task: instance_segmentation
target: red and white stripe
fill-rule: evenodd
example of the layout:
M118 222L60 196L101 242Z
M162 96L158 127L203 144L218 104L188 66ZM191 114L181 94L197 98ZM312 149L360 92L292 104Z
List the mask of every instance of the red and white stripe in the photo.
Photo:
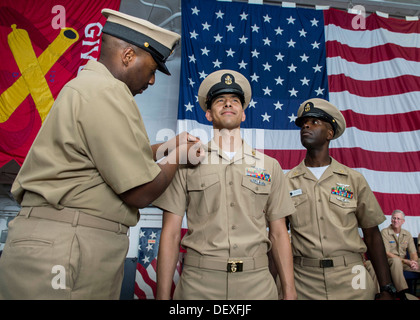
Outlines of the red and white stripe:
M141 266L141 264L137 264L135 279L134 299L155 299L157 286L156 271L157 259L154 259L149 265L146 269ZM172 294L179 280L182 269L182 264L180 259L177 264L173 278L172 289Z
M368 16L365 20L366 29L354 29L351 24L356 15L333 9L324 11L327 55L327 66L330 101L339 107L346 119L347 129L343 136L331 143L331 154L339 161L363 173L376 196L385 214L389 216L394 209L402 209L409 218L404 226L416 237L420 231L420 212L417 207L420 200L420 41L420 22L381 17L375 14Z

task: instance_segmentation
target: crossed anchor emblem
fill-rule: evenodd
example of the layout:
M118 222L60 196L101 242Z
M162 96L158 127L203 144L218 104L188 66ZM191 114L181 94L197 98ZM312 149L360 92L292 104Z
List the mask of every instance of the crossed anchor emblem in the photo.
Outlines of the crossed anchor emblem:
M11 86L0 95L0 123L7 121L11 115L30 93L43 122L48 114L54 102L54 100L45 76L51 68L70 46L80 38L77 31L72 28L63 28L57 37L37 59L27 31L23 29L19 29L13 24L12 31L8 36L8 43L20 71L21 75Z

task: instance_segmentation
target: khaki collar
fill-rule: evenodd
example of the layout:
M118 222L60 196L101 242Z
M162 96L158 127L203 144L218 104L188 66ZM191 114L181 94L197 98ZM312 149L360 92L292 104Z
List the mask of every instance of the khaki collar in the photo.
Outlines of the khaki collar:
M386 228L386 233L387 231L388 235L394 236L397 239L395 231L393 230L391 225L390 225ZM400 231L398 239L402 239L402 236L404 236L408 235L409 232L405 229L401 228L401 231Z
M247 164L252 164L247 161L254 163L259 160L263 159L263 155L255 149L250 146L244 141L242 139L242 147L237 150L235 155L231 160L227 155L219 146L213 138L207 145L207 150L208 152L217 154L217 156L225 160L230 163L236 162L240 160L245 159Z
M117 80L108 69L104 64L95 60L89 60L88 62L83 69L84 70L89 70L97 72L109 78L112 78Z
M324 173L319 181L321 181L327 178L333 174L333 173L341 175L348 175L348 168L343 165L331 157L331 163ZM304 162L304 160L302 160L300 164L294 169L292 170L291 174L291 178L295 178L303 175L304 177L305 178L311 180L318 181L314 176L311 171L307 168Z

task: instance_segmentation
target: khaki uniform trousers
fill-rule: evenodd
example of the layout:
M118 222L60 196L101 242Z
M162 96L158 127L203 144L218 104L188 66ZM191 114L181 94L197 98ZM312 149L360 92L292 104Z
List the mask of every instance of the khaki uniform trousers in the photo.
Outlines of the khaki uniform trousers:
M400 258L388 258L388 262L390 269L392 279L394 284L397 291L401 291L407 289L408 289L408 285L405 279L403 272L404 271L403 264Z
M397 291L400 291L408 289L408 285L405 279L404 275L404 271L419 272L420 272L420 270L411 270L409 266L405 264L403 264L400 258L396 257L397 258L388 258L388 262L390 269L392 279ZM420 258L418 262L420 266Z
M174 294L174 300L277 300L278 298L275 281L268 268L268 258L264 266L261 266L240 272L230 272L189 265L185 261L180 279L176 287ZM226 263L223 267L226 268Z
M363 264L361 257L359 262L354 262L343 265L323 268L318 266L305 266L295 262L294 264L295 284L298 297L299 300L373 300L377 291L377 287L368 271Z
M9 233L3 253L0 259L0 299L119 299L123 277L124 263L128 247L128 238L126 234L78 225L74 226L69 223L19 215L9 223Z

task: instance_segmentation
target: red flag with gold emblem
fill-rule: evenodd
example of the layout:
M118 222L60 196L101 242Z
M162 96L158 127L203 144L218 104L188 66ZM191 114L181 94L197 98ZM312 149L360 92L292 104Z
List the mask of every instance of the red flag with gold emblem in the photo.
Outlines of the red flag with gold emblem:
M29 149L58 94L64 85L78 74L89 59L98 59L100 50L100 42L103 26L106 20L100 12L104 8L119 10L120 0L87 1L83 0L45 0L41 1L15 0L2 0L0 7L0 159L0 167L14 159L18 164L22 164Z

